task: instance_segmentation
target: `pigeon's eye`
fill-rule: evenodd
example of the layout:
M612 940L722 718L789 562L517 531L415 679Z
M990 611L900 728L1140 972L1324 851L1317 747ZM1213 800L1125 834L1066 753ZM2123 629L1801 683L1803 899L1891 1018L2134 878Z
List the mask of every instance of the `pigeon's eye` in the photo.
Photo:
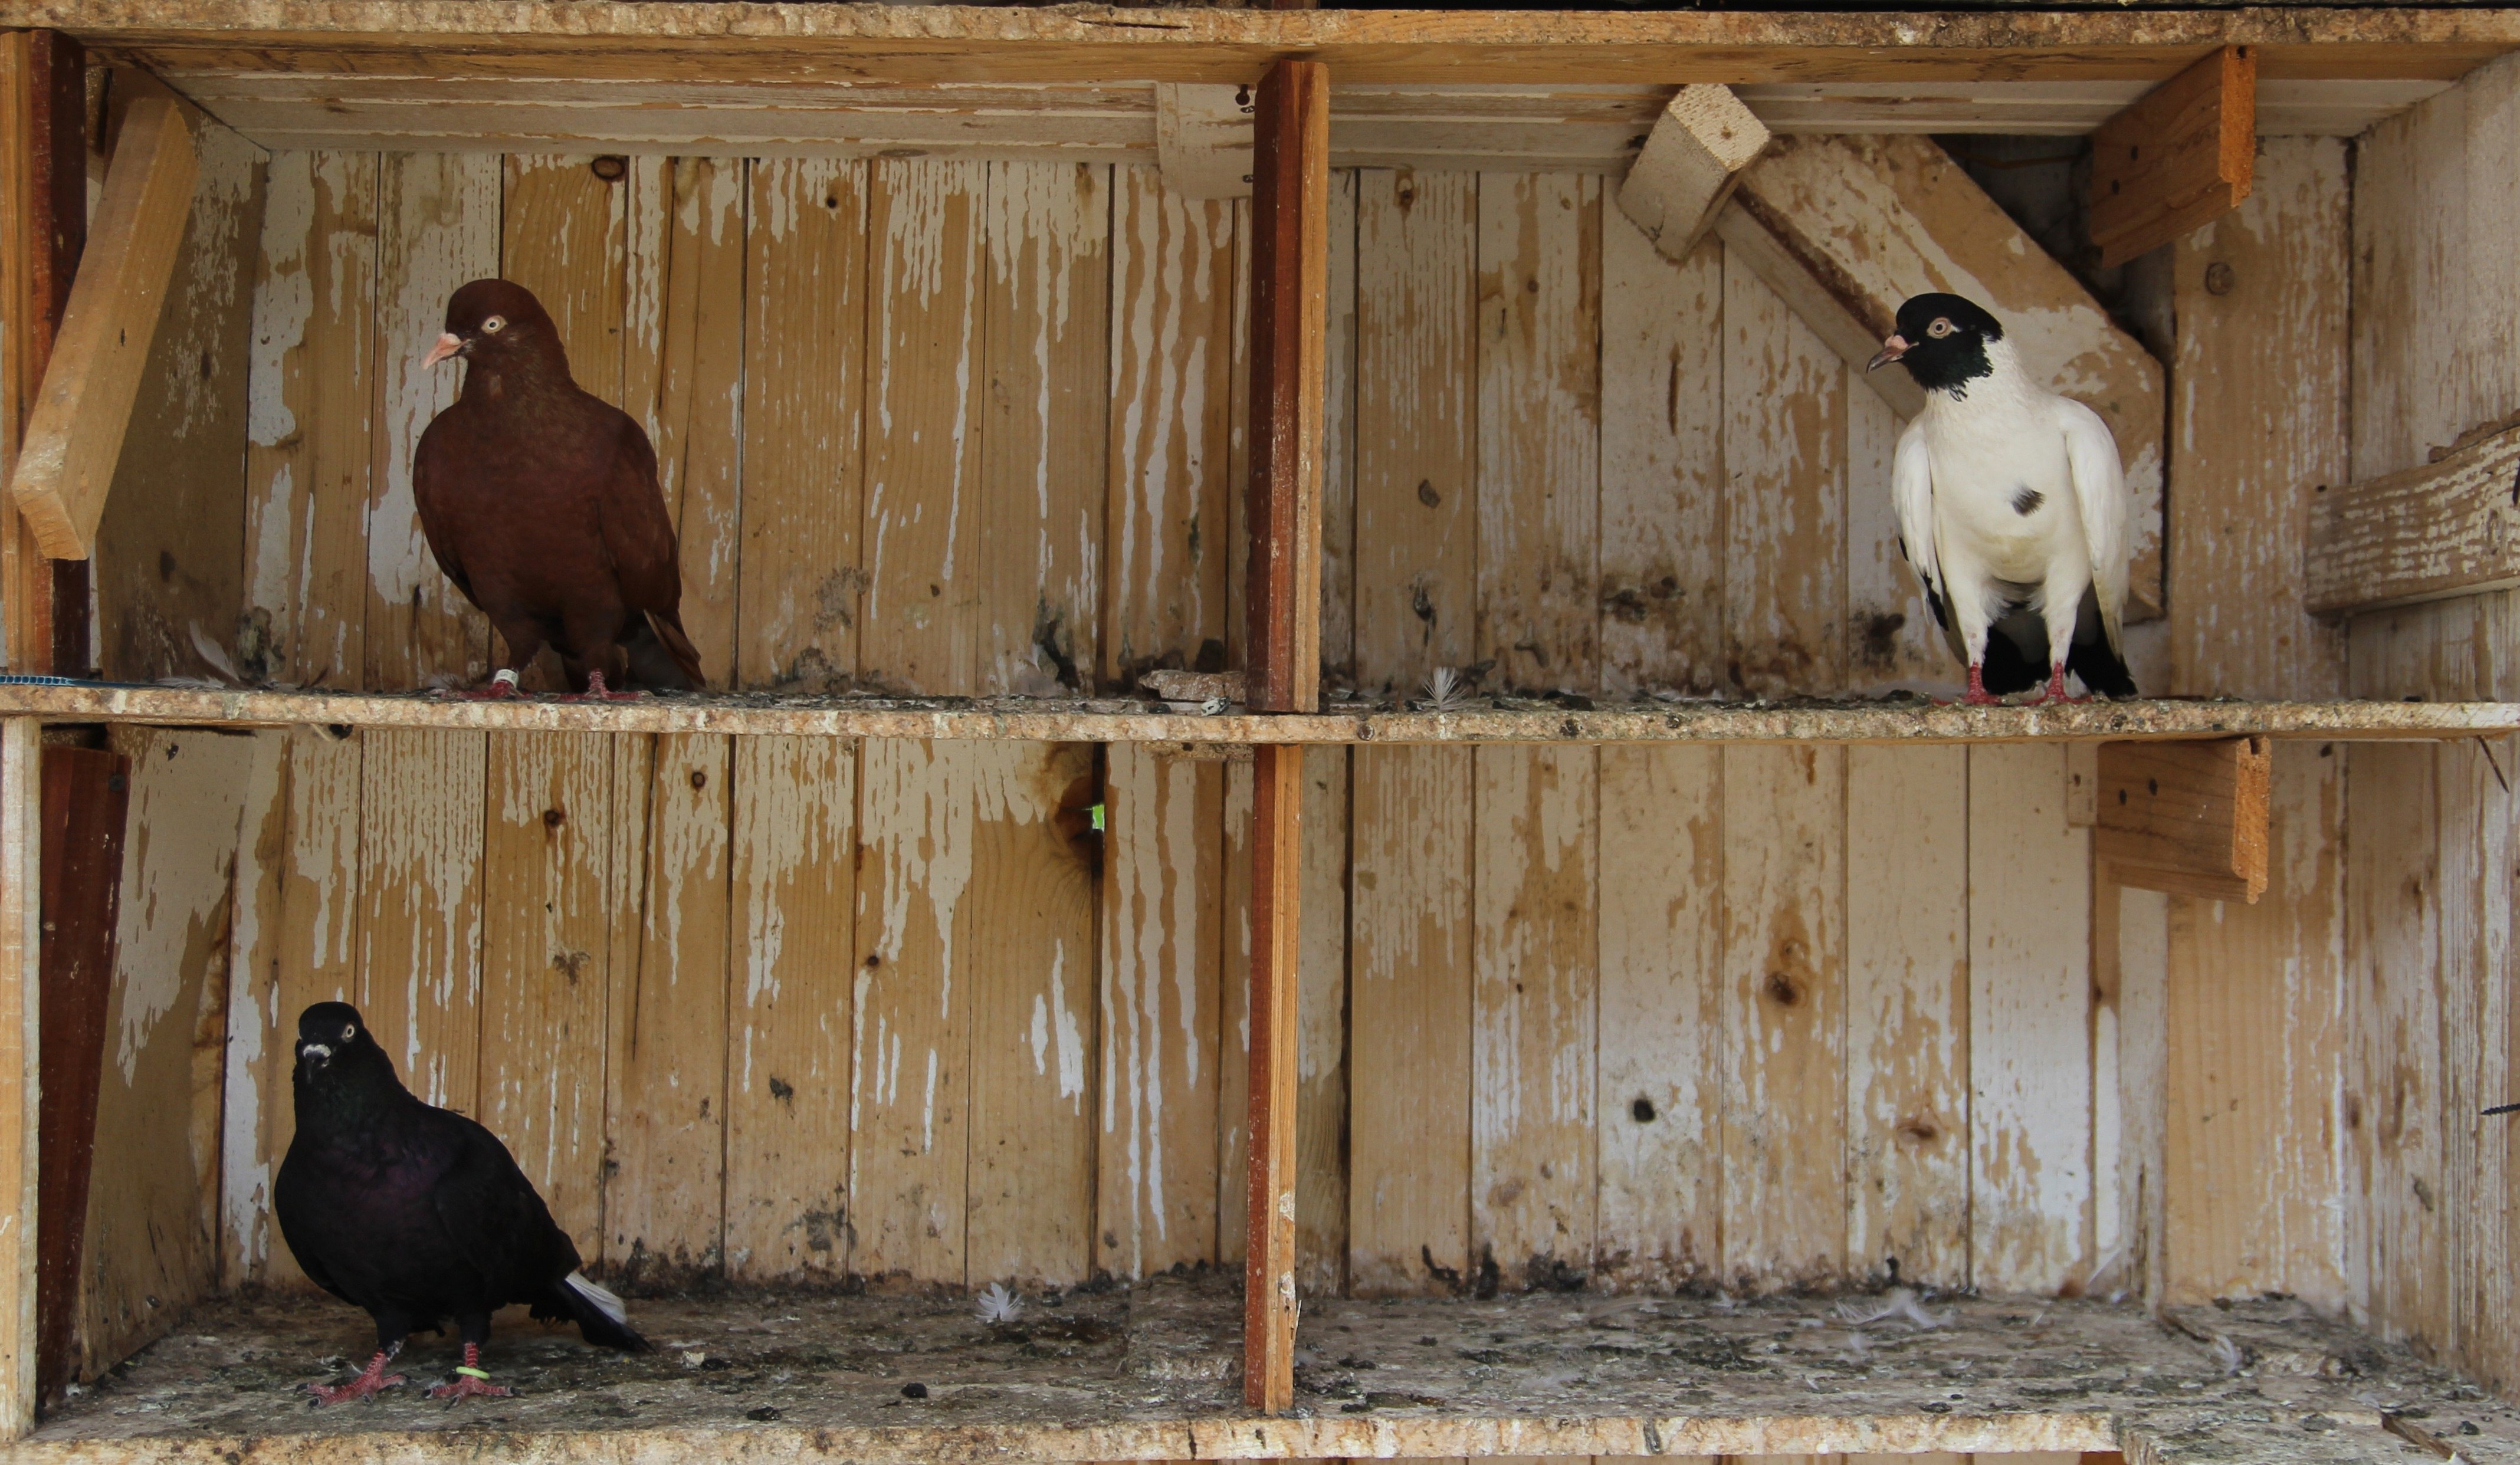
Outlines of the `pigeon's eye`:
M1945 337L1953 333L1955 328L1948 318L1937 318L1928 328L1927 333L1931 336L1937 338Z
M345 1026L340 1037L344 1043L354 1040L357 1034L357 1030L354 1025Z
M503 331L507 324L504 317L495 315L484 320L481 330L486 333L494 334Z

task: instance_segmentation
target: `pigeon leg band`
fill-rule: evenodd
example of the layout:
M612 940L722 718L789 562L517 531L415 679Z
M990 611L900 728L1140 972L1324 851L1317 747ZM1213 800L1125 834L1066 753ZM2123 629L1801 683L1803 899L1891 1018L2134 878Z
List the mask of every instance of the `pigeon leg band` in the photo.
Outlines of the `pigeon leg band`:
M464 1362L455 1369L456 1381L429 1389L428 1398L442 1399L452 1404L468 1398L512 1398L514 1390L488 1383L489 1374L479 1367L480 1344L467 1341L464 1346Z

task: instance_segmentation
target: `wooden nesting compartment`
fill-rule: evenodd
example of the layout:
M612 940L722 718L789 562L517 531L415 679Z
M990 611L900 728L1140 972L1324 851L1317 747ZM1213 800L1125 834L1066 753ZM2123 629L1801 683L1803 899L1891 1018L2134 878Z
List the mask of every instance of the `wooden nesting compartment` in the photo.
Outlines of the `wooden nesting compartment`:
M1601 1456L2361 1461L2520 1458L2506 1222L2510 994L2512 619L2494 497L2520 334L2495 275L2520 89L2520 13L2494 10L1632 16L0 0L1 246L0 423L36 443L61 260L33 222L73 217L76 117L121 155L136 103L170 97L198 159L190 208L94 532L36 493L0 550L10 669L107 679L0 687L0 1055L38 1051L35 784L48 739L127 757L129 813L64 1397L37 1414L33 1227L0 1227L0 1358L14 1459L859 1459ZM613 1360L516 1319L490 1355L527 1394L489 1410L297 1408L299 1387L359 1348L365 1320L304 1287L268 1219L298 1008L354 999L419 1090L496 1129L664 1352ZM621 706L431 696L487 671L488 633L430 563L410 508L410 448L455 382L417 368L454 286L495 272L533 287L561 323L579 380L646 422L682 533L687 617L718 691ZM1912 391L1858 368L1901 294L1933 285L1994 304L2037 365L2110 416L2140 509L2138 703L1963 710L1916 695L1957 680L1894 544L1886 464ZM1924 133L2090 134L2208 133L2228 207L2134 265L2140 341ZM2120 817L2137 766L2212 770L2237 739L2261 783ZM1326 69L1328 111L1279 116L1285 151L1245 153L1291 57ZM1245 699L1217 711L1141 686L1150 668L1243 673ZM19 1218L36 1193L35 1085L0 1125ZM1747 169L1693 121L1777 133ZM2171 891L2111 878L2128 826ZM979 1322L968 1294L995 1282L1024 1297L1021 1318ZM2222 93L2138 108L2161 82L2204 73ZM94 596L35 548L92 547ZM2228 179L2238 115L2259 134L2245 189ZM2444 555L2412 532L2428 503L2457 527ZM1643 150L1658 207L1621 196Z

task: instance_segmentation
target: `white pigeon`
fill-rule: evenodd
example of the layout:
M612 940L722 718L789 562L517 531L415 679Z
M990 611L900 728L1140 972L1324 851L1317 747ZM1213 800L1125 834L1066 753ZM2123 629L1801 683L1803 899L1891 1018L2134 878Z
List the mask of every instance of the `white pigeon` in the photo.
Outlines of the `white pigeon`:
M2045 685L2044 699L2064 700L2069 670L2094 694L2132 697L2138 692L2124 660L2121 626L2128 577L2131 509L2114 436L2094 411L2033 383L1996 317L1963 296L1929 292L1904 302L1893 333L1867 371L1896 362L1926 391L1926 405L1902 434L1894 457L1892 485L1903 553L1920 579L1939 627L1968 669L1967 703L1985 703Z

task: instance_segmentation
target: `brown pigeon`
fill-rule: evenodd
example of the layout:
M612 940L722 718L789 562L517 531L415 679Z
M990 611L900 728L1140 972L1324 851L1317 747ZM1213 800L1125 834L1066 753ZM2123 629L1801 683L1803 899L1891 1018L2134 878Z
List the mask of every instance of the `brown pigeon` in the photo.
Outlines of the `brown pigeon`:
M421 524L440 568L499 632L507 650L490 683L474 696L516 695L518 674L549 644L560 653L570 685L598 697L627 694L614 688L701 689L700 661L681 623L677 538L659 485L656 457L646 433L628 415L575 385L555 325L531 291L511 282L487 278L464 285L449 299L443 333L423 363L430 367L460 357L468 368L458 400L429 422L416 450L414 485Z

